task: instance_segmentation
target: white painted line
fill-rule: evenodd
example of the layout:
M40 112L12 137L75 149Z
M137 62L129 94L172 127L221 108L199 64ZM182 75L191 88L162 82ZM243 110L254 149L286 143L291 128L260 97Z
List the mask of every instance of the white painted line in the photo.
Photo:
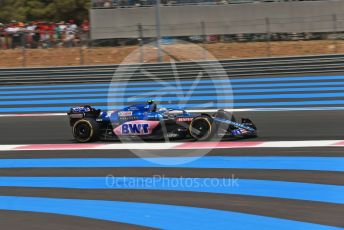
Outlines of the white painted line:
M11 151L15 150L15 149L26 145L0 145L0 151Z
M276 148L280 147L284 148L293 147L326 147L335 145L338 141L328 140L314 140L310 141L280 141L268 142L264 142L260 144L257 146L255 147L262 148Z
M95 149L102 150L119 150L124 149L141 150L157 150L168 149L172 149L178 145L180 143L130 143L118 143L114 144L106 144L95 147Z
M104 144L97 143L83 144L72 143L70 144L42 144L20 145L0 145L0 151L56 151L61 150L63 151L80 150L152 150L185 149L224 149L253 148L291 148L314 147L344 147L344 140L310 140L306 141L272 141L268 142L252 141L247 141L243 142L237 141L229 142L207 142L163 143L126 143Z
M37 114L31 113L33 114L0 114L0 117L40 117L57 116L67 116L67 113L41 113Z
M0 114L0 118L3 117L38 117L63 116L67 116L67 112L63 113L40 113L16 114ZM204 112L206 113L211 112L215 112L219 109L207 109L203 110L187 110L187 112L194 113L200 113ZM235 110L226 109L226 111L254 111L254 109L233 109Z
M225 111L232 112L270 112L289 111L329 111L344 110L344 107L308 107L300 108L298 107L294 108L290 107L288 108L253 108L231 109L224 109ZM0 118L3 117L37 117L58 116L65 116L67 115L67 111L64 113L37 113L15 114L0 114ZM219 109L196 109L194 110L186 110L187 112L194 113L200 113L204 112L206 113L215 112Z

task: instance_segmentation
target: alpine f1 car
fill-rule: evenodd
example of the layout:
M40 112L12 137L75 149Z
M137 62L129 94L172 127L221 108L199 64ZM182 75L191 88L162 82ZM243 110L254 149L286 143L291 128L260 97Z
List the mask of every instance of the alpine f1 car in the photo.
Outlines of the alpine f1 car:
M202 113L198 114L194 114L178 109L160 108L152 101L148 101L147 104L137 104L112 112L105 112L87 105L86 106L71 108L68 114L74 138L78 142L84 143L87 142L94 142L100 140L116 140L124 138L139 138L156 140L167 139L193 139L201 141L212 140L215 138L231 137L238 138L257 137L257 129L254 123L249 119L243 117L241 123L237 122L232 114L223 110L219 110L213 114Z

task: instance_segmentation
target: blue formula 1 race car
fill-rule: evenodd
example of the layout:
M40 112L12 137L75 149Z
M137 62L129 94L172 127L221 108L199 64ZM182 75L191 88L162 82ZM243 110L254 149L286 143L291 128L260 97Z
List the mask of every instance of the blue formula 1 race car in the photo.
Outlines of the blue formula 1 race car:
M241 123L237 123L233 115L223 110L219 110L213 114L202 113L198 114L189 113L184 110L163 108L158 108L154 101L148 101L147 104L138 104L127 107L121 110L110 112L104 112L87 105L86 106L71 108L68 114L74 137L76 141L81 143L110 140L129 139L142 138L140 139L163 140L167 138L170 140L193 139L200 141L218 140L224 137L244 138L257 136L257 129L253 122L249 119L243 117Z

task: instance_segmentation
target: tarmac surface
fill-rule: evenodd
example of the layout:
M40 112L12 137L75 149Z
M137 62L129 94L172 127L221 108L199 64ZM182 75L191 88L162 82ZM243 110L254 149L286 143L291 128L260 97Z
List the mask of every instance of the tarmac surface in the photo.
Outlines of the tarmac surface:
M271 197L184 191L144 190L118 189L78 189L46 187L30 187L0 186L0 196L6 196L80 199L93 200L121 201L186 206L237 212L331 226L344 227L344 222L342 216L344 209L343 204L320 202L309 200L300 200ZM244 179L295 182L328 185L344 186L344 173L331 171L290 170L226 169L167 168L161 167L155 168L24 168L0 169L0 176L5 177L105 177L110 174L119 177L169 177L176 178L180 177L191 178L230 178L234 176L240 180ZM344 124L342 111L300 111L274 112L245 112L235 113L239 117L248 117L255 121L259 130L259 136L255 141L302 140L341 140ZM67 117L62 116L54 117L6 117L0 118L0 126L6 130L5 135L1 137L1 144L29 144L74 143ZM78 229L137 229L146 227L133 224L124 223L48 213L23 212L13 211L1 211L0 225L4 229L46 229L47 225L51 229L69 228ZM217 149L211 150L206 156L222 156L229 157L242 156L305 157L344 157L343 149L335 147L327 148L283 148ZM0 160L11 159L81 158L137 158L130 150L75 150L73 151L14 151L1 153ZM164 155L170 157L176 157L184 155L187 150L165 150Z
M264 163L271 157L280 165L293 163L300 164L301 160L308 159L318 170L294 169L265 169L233 167L223 168L175 166L140 167L130 163L139 157L128 149L120 150L74 150L0 151L0 229L116 229L175 228L198 229L202 228L215 229L321 229L344 228L344 196L344 171L339 168L333 171L320 169L324 161L330 159L341 161L344 156L344 147L242 148L228 149L211 149L202 159L206 160L215 157L224 157L228 162L253 159ZM250 118L258 128L258 137L251 141L272 142L276 141L335 140L344 140L344 86L344 76L320 76L314 77L245 78L234 79L232 83L236 108L248 108L252 111L235 112L236 118L245 117ZM0 113L61 112L83 99L84 101L91 100L95 106L106 106L107 86L70 86L49 85L43 86L4 88L0 96ZM78 145L73 139L67 116L40 116L0 116L0 146L28 144L65 144ZM104 188L105 179L110 175L119 178L136 179L140 178L193 179L230 179L237 178L239 187L222 189L215 185L207 187L185 186L177 185L173 188L156 184L150 187L143 183L130 186ZM48 158L54 161L71 159L75 165L82 159L128 161L124 167L63 167L41 167ZM150 150L154 155L168 157L172 161L178 157L186 156L189 150L170 149L166 150ZM195 92L190 104L201 104L208 92L208 85L204 81ZM17 167L10 165L17 160L25 164L37 166ZM157 93L151 86L141 86L141 91ZM137 92L129 88L125 93L130 96ZM162 95L162 101L169 102L168 95ZM312 110L311 106L326 107L320 110ZM95 203L75 205L82 201ZM213 211L219 211L213 219L211 217ZM259 111L259 107L268 107L263 111ZM182 90L176 88L176 93L181 94ZM235 140L243 143L250 140ZM290 105L295 108L287 112ZM170 103L178 103L177 98ZM329 198L333 201L320 201ZM285 111L278 111L281 106ZM209 89L218 87L219 83ZM186 89L189 83L184 82ZM105 205L102 201L111 202ZM117 207L125 207L118 211ZM76 179L73 184L71 178ZM208 223L202 222L209 219Z
M259 137L254 139L256 141L276 141L281 140L285 141L292 140L339 140L344 139L344 131L342 127L344 127L344 111L267 111L235 112L236 118L245 117L252 119L258 128L258 133ZM0 127L7 132L1 132L0 144L52 144L73 143L73 137L67 116L48 116L46 117L6 117L0 118Z

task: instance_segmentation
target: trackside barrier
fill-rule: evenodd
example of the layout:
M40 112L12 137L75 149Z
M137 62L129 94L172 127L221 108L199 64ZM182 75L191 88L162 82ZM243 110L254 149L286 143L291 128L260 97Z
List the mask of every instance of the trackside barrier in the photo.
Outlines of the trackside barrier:
M233 77L252 77L282 75L316 74L327 73L337 73L344 72L344 55L321 55L317 56L301 56L285 57L226 60L219 61L226 72L226 76ZM119 65L100 65L98 66L84 66L62 67L38 68L14 68L0 69L0 85L29 84L75 83L100 82L110 82ZM202 61L197 63L185 62L179 62L175 63L178 69L178 78L183 79L191 79L197 77L199 72L205 67L214 65L214 61ZM127 67L130 68L143 68L147 71L164 80L175 79L171 63L151 63L149 64L134 64ZM147 76L141 71L136 71L134 75L125 73L117 74L118 78L113 80L119 81L132 80L146 80ZM205 73L204 78L208 77Z

